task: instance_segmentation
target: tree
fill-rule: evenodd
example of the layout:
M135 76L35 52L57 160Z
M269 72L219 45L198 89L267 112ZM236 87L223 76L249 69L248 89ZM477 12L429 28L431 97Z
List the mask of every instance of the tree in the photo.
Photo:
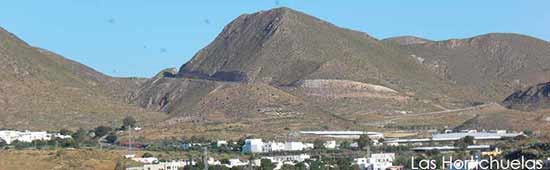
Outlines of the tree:
M4 140L0 139L0 150L4 148L6 145L7 147L7 144Z
M19 150L32 147L32 143L28 142L22 142L17 140L13 142L12 141L12 145L16 146L15 147L15 149Z
M272 170L274 169L274 165L273 165L271 160L269 159L261 159L261 166L260 164L261 170Z
M315 161L311 161L310 165L310 169L313 170L325 170L326 168L325 169L325 164L320 160L313 160Z
M351 143L348 141L344 141L341 143L340 144L339 148L342 149L350 149L351 147Z
M110 143L114 144L118 139L119 138L115 135L117 134L111 133L105 138L108 143Z
M74 133L71 136L77 144L77 145L82 142L86 139L87 131L81 128L79 129Z
M289 164L284 164L283 166L282 164L281 170L294 170L297 168L293 165Z
M360 137L357 141L358 145L360 149L363 149L369 146L371 146L372 142L372 141L368 135L364 134L362 135L360 135Z
M348 170L352 169L352 162L351 158L341 158L337 160L337 164L339 169L344 170Z
M127 116L127 117L123 119L123 129L127 129L132 127L136 127L135 126L137 122L132 116Z
M325 145L324 147L325 141L321 140L322 139L318 139L314 141L314 149L318 150L325 149Z
M475 142L475 138L472 136L465 136L463 139L465 143L467 143L469 145L473 145Z
M142 156L143 158L147 158L154 157L153 154L149 153L150 152L145 152Z
M459 148L461 150L466 150L469 145L473 145L474 143L474 137L472 136L464 136L466 137L462 138L459 140L455 142L454 146Z
M106 135L111 131L112 131L112 128L107 126L99 126L94 129L95 137L97 138L102 137Z
M305 163L304 162L300 162L296 164L294 169L297 170L306 170L307 168Z
M64 129L60 129L59 133L62 135L71 135L73 132L67 129L63 128Z

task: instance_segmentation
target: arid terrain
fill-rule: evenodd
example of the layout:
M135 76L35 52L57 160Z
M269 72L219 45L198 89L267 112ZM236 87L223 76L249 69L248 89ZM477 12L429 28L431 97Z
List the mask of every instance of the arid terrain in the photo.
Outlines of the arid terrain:
M550 114L543 106L548 103L548 88L539 88L544 99L522 99L523 95L514 91L549 81L550 57L550 43L533 37L508 33L490 33L469 38L436 41L410 36L397 37L380 40L366 33L342 28L304 13L286 7L241 15L227 25L213 42L201 50L188 62L182 60L180 69L168 68L149 78L117 78L108 76L49 51L31 46L5 30L0 30L0 107L0 129L31 129L48 130L90 128L100 125L119 126L122 118L129 115L136 117L145 130L140 135L151 140L174 136L231 136L238 137L249 134L272 136L291 136L299 130L367 130L386 131L453 128L475 128L547 131ZM536 106L514 111L514 101L522 103L537 102ZM514 100L503 100L514 93ZM539 93L530 90L531 97Z

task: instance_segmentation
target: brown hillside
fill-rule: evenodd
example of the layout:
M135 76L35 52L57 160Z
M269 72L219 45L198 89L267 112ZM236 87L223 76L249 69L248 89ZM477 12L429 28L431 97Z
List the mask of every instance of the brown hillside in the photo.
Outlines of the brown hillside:
M0 113L2 118L0 122L0 128L39 129L49 129L87 127L93 127L101 124L108 125L118 125L120 120L128 114L135 115L143 120L151 114L152 117L163 117L158 113L148 113L142 109L127 104L124 99L132 86L139 84L140 79L116 79L102 74L90 68L45 50L32 47L5 30L0 29L0 78Z

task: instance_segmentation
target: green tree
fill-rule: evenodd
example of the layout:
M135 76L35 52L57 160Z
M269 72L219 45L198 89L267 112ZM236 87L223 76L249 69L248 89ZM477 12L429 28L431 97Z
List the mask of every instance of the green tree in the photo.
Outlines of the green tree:
M2 150L6 145L7 147L7 144L4 140L0 139L0 150Z
M459 148L459 149L464 151L465 150L466 150L469 145L473 145L474 143L474 137L472 136L464 136L466 137L462 138L454 143L454 146Z
M337 160L337 164L339 169L342 170L351 170L352 168L352 162L351 158L341 158Z
M295 170L296 169L294 165L288 164L284 164L283 166L282 164L281 170Z
M307 168L305 162L300 162L295 165L295 170L306 170Z
M342 144L341 142L339 148L342 149L350 149L351 147L351 142L347 141L343 141Z
M111 131L112 131L112 128L107 126L99 126L94 129L95 137L98 138L102 137L106 135Z
M271 160L269 159L261 159L261 166L260 164L261 170L273 170L274 168L274 166Z
M465 136L463 139L465 143L467 143L469 145L473 145L475 142L475 138L472 136Z
M12 142L12 145L16 146L15 147L15 149L19 150L28 148L32 147L32 143L28 142L23 142L19 141L15 140L17 141Z
M132 127L136 127L135 126L137 122L132 116L128 116L124 118L123 121L123 129L127 129Z
M325 164L320 160L313 160L315 161L311 161L310 165L310 169L313 170L325 170L326 168L325 169Z
M363 149L367 147L371 146L372 142L372 141L368 135L364 134L365 135L360 135L360 138L358 139L357 140L358 145L360 149Z
M154 157L154 155L148 152L145 152L142 156L143 158L147 158Z
M314 149L318 150L325 149L324 143L325 145L325 143L326 142L320 139L316 139L314 142Z
M118 139L119 138L115 135L117 134L111 133L104 139L109 143L110 143L114 144Z
M64 129L60 129L59 132L61 135L71 135L73 132L67 129L63 128Z
M47 146L47 141L41 140L35 140L31 142L33 146L37 149L41 149L46 146Z
M71 135L72 139L74 139L74 140L76 143L78 145L86 140L87 134L88 132L85 130L81 128L76 131L76 132Z

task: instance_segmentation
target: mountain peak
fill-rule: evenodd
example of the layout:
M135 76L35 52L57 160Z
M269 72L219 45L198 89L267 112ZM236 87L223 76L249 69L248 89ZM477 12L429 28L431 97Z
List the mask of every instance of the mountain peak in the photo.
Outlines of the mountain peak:
M336 45L340 45L348 47L352 44L360 46L370 44L374 46L380 45L378 41L364 33L341 28L312 16L284 7L242 15L228 24L213 42L201 50L187 63L183 65L178 73L178 77L184 77L189 76L228 81L252 81L259 80L263 82L275 82L283 84L288 84L319 69L320 65L334 57L341 56L349 56L351 52L340 49L336 50ZM292 73L299 70L300 74ZM279 66L272 65L278 62Z
M400 45L406 45L417 44L421 44L431 42L433 41L426 39L414 36L396 36L398 37L393 37L384 39L381 41L387 42L396 43Z

